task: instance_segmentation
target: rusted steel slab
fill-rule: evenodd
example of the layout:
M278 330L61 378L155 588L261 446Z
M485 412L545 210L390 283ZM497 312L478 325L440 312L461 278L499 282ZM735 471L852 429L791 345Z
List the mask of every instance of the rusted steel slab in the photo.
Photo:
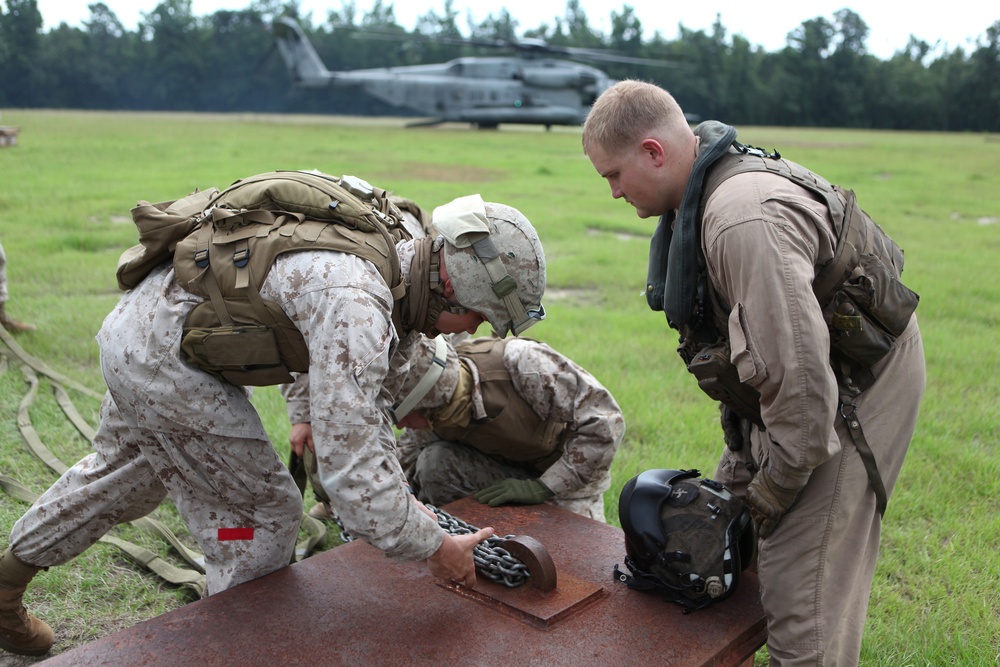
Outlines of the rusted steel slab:
M491 507L466 498L443 509L478 527L493 526L498 534L528 535L538 540L550 554L559 574L555 591L546 592L528 586L500 591L503 587L481 577L475 588L456 593L456 586L438 585L423 563L395 563L367 544L354 542L317 555L272 574L186 606L45 661L45 667L142 665L161 667L232 665L355 665L359 664L462 665L529 664L533 665L650 664L690 667L733 667L744 664L767 638L755 574L746 571L737 592L725 602L688 614L658 596L633 591L614 580L612 570L625 554L622 530L547 505Z
M607 595L605 587L564 574L558 588L544 591L528 584L512 589L488 580L479 582L471 589L457 584L438 581L438 585L479 603L492 610L512 617L539 628L548 629L564 621Z

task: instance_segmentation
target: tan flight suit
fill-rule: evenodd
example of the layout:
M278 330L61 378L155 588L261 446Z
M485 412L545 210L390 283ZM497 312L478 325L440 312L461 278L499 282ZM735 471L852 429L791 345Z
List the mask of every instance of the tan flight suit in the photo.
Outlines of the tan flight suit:
M763 605L768 619L768 649L773 665L855 665L858 661L869 596L879 548L881 521L866 471L838 410L838 386L829 362L830 337L812 288L816 268L832 257L835 240L826 207L808 191L777 175L748 172L726 180L707 201L702 226L702 245L713 287L731 309L728 326L733 359L742 380L760 390L764 430L751 429L751 447L740 452L725 451L714 477L742 495L751 478L743 457L748 453L759 468L769 464L773 479L783 487L803 490L770 537L760 541L758 564ZM877 381L855 400L863 431L874 453L887 493L891 494L912 437L925 384L924 354L915 315L888 355L873 368Z
M83 551L116 524L149 513L169 493L206 558L208 593L216 593L289 564L303 511L301 495L269 441L245 388L230 385L181 360L179 339L186 316L200 299L178 287L171 266L163 265L123 297L98 334L102 367L109 388L93 452L67 471L13 527L10 544L19 560L40 567L63 564ZM372 264L353 255L330 251L302 251L279 256L262 287L263 297L279 303L309 342L311 417L320 475L348 530L397 560L421 560L435 553L445 534L413 501L394 455L394 438L382 385L397 338L391 322L391 294Z
M506 406L486 404L479 369L468 351L476 339L455 345L459 358L469 363L474 377L472 419L468 432L455 441L446 440L433 431L405 430L398 439L398 453L404 469L414 468L411 474L418 497L434 505L441 505L472 494L510 477L539 479L555 494L552 503L568 510L599 521L605 521L603 493L610 487L610 468L625 431L624 419L620 408L611 394L594 376L545 343L523 338L502 340L502 367L506 369L515 394L500 402L517 401L536 414L539 420L561 427L554 443L543 443L544 436L538 433L538 442L529 441L515 462L496 452L486 454L479 450L485 443L485 438L477 438L476 424L489 424ZM528 461L532 444L546 457L539 466Z

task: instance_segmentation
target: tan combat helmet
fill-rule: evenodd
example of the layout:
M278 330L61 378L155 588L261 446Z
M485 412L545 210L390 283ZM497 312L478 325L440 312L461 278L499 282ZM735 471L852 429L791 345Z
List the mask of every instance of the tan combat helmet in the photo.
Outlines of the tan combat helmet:
M541 301L545 286L545 258L537 233L527 218L516 209L502 204L484 202L478 194L459 198L433 210L433 225L446 241L443 249L445 267L451 279L456 299L461 306L485 316L498 336L504 338L509 330L516 336L545 316Z

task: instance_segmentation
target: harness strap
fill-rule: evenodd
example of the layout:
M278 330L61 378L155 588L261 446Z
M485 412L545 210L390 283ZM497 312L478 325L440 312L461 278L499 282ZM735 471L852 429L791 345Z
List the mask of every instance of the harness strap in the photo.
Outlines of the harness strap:
M212 224L206 220L198 232L195 260L198 267L204 269L203 273L207 275L204 282L212 303L221 323L226 326L233 326L234 322L227 308L219 285L211 266L213 261L219 261L217 253L213 251L214 246L211 242L212 234Z
M856 413L856 406L848 399L844 399L841 406L841 413L849 429L853 441L866 470L871 485L876 495L876 506L880 516L883 517L887 506L887 494L873 453L866 439L859 419Z
M442 374L447 362L447 344L442 335L435 337L435 350L433 359L424 375L418 383L405 398L390 410L394 423L397 423L406 416L436 383Z

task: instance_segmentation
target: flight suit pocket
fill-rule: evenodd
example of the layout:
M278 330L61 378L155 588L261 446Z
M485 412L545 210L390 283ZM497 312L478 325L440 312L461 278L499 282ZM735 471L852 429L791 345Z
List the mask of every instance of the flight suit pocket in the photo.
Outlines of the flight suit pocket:
M767 368L759 355L748 325L744 306L738 302L731 312L728 321L731 349L731 359L737 370L740 382L756 387L760 385L767 377Z

